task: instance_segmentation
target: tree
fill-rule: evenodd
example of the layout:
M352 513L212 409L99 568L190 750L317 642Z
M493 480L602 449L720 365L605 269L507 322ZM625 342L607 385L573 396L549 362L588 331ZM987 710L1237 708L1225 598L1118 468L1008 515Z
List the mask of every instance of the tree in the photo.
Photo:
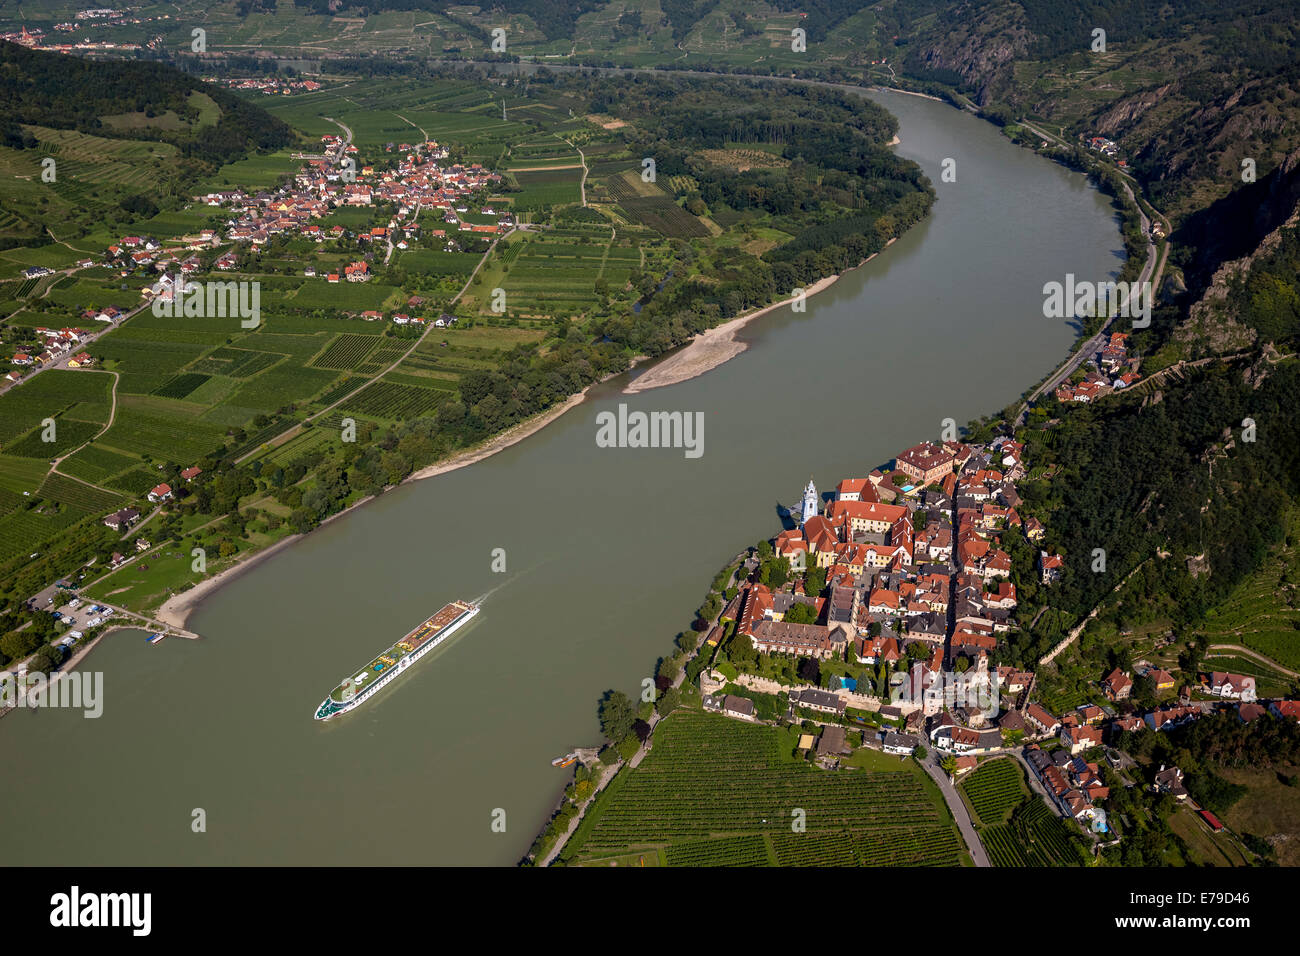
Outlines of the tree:
M637 752L640 748L641 742L634 733L628 733L625 737L620 740L616 748L619 755L625 761L630 760Z
M940 763L940 767L948 776L950 780L954 780L958 765L955 755L948 755L943 758Z
M826 588L826 573L825 568L814 566L808 568L805 575L804 588L806 594L811 597L816 597Z
M616 690L608 690L602 699L599 709L599 718L602 734L610 741L620 741L628 735L636 719L636 714L631 701L626 694Z
M811 624L815 623L817 615L813 606L803 603L796 603L784 614L784 621L787 623L798 624Z
M913 750L912 755L916 760L920 761L925 759L928 753L927 749L919 743Z
M670 687L661 695L656 705L657 710L661 717L665 717L680 705L681 701L681 695L679 690L675 687Z

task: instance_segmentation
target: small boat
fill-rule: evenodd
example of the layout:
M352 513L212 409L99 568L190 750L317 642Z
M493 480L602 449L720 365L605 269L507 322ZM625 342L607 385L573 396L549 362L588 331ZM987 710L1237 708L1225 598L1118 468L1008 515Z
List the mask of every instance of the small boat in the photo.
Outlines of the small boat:
M155 644L163 640L166 634L160 633L154 633L147 639L147 643L151 644Z
M556 758L551 761L551 766L559 768L565 768L572 765L577 759L577 754L572 752L564 756Z

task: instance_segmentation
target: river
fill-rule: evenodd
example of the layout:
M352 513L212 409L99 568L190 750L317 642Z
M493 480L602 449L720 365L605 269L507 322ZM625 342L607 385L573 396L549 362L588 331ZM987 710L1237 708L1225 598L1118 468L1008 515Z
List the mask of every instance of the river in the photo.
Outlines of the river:
M779 530L776 504L794 502L811 474L824 491L842 477L862 476L909 443L938 436L942 419L966 420L1004 407L1066 355L1075 329L1042 315L1042 284L1070 273L1095 278L1114 275L1123 261L1117 219L1107 200L1074 174L1012 145L991 126L939 102L895 93L872 94L901 120L899 153L922 164L939 191L932 216L871 262L809 300L806 315L779 309L744 329L750 349L701 378L625 397L626 376L593 389L587 401L523 442L470 467L401 488L317 531L213 595L189 620L206 639L147 645L135 631L104 640L84 666L105 672L103 717L87 720L74 711L17 712L0 722L0 759L5 779L6 862L13 864L513 864L526 851L568 779L548 761L573 746L597 743L596 700L607 687L635 693L699 604L715 571L739 549ZM361 710L323 725L310 717L336 682L444 602L489 593L477 620ZM596 415L624 400L634 409L704 412L703 456L688 459L680 449L597 448ZM946 158L955 159L956 183L940 180ZM491 568L497 548L505 550L506 572ZM191 825L198 808L206 821L201 833Z

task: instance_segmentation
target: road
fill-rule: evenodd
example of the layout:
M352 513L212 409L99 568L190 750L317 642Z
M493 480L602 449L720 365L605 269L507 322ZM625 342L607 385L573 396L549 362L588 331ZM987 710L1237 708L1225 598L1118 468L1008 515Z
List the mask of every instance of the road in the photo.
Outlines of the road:
M29 381L42 372L52 369L61 368L66 369L69 360L103 335L118 327L127 320L150 305L147 300L128 312L124 313L116 321L109 323L95 323L103 326L88 334L56 361L44 366L34 369L17 383L7 383L0 390L0 395L12 388Z
M584 152L572 142L559 136L559 134L554 135L579 153L581 163L581 167L583 171L580 183L580 190L582 206L585 207L588 205L585 192L585 182L588 175L588 167L586 163Z
M977 867L990 867L991 865L984 848L978 837L966 806L942 769L937 762L939 758L936 752L926 759L919 761L938 786L956 822Z
M1098 332L1081 345L1063 364L1035 389L1022 405L1015 419L1015 428L1025 424L1030 405L1043 395L1053 390L1070 376L1090 357L1095 354L1103 345L1115 316L1109 316L1105 321ZM1125 190L1129 198L1137 207L1141 221L1143 233L1147 240L1147 257L1136 282L1140 284L1151 280L1153 289L1158 289L1167 259L1170 245L1167 241L1157 260L1157 248L1151 232L1151 222L1136 199L1130 185L1125 184ZM1037 133L1045 137L1050 136L1030 126Z

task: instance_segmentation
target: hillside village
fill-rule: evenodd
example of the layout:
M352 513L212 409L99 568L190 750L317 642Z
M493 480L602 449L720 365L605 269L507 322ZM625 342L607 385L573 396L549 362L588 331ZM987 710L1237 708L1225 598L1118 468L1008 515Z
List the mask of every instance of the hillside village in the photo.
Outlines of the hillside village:
M973 770L982 757L1015 753L1060 816L1074 821L1100 845L1114 834L1103 806L1110 794L1100 762L1115 768L1133 764L1119 751L1125 734L1145 729L1167 733L1207 715L1228 709L1248 723L1266 715L1300 721L1300 700L1258 700L1254 677L1217 671L1184 681L1145 661L1097 677L1097 699L1065 713L1052 713L1037 694L1035 670L1007 662L1006 636L1020 626L1014 564L1002 541L1012 528L1036 546L1047 533L1042 523L1026 513L1015 483L1027 473L1023 444L1002 436L986 443L924 442L900 453L889 468L840 481L824 503L811 480L789 526L749 555L704 646L709 660L699 679L705 709L746 721L804 720L824 725L819 739L807 736L804 744L826 768L836 768L853 750L844 731L860 731L863 746L924 760L930 747L954 780ZM1038 549L1035 571L1048 586L1062 574L1061 556ZM1136 680L1147 681L1159 704L1143 711L1131 699Z
M1089 356L1084 366L1070 381L1059 386L1054 393L1057 400L1063 403L1086 403L1131 386L1140 379L1140 358L1130 354L1127 343L1128 333L1110 333L1108 342L1093 356Z

